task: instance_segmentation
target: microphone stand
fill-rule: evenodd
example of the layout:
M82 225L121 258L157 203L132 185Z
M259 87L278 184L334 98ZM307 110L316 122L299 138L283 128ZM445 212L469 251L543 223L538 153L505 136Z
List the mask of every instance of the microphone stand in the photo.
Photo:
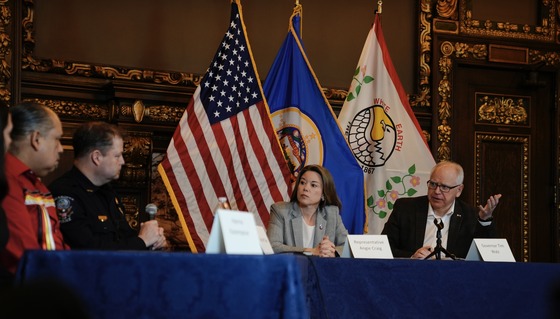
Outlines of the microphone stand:
M436 218L434 218L434 225L435 223L437 229L436 236L436 247L435 247L433 252L431 253L426 257L423 259L428 259L435 255L435 260L441 260L441 252L443 252L444 253L446 257L450 257L452 260L456 260L456 257L445 249L441 244L441 231L444 227L444 223Z

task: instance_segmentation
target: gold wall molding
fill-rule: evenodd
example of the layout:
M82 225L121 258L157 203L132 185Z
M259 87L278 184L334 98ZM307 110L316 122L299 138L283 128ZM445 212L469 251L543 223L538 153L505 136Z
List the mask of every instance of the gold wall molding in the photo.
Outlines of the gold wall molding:
M453 58L461 58L465 59L470 57L478 60L485 59L487 52L486 46L481 44L470 44L458 42L454 43L446 41L441 44L440 49L442 56L439 60L439 70L442 76L438 86L438 93L441 98L438 104L438 108L437 112L438 116L439 124L437 128L437 136L439 144L437 151L437 158L440 160L451 160L451 153L450 144L452 137L452 129L449 122L452 112L451 94L452 86L450 75L452 71L453 63Z
M482 44L443 41L440 47L441 56L438 63L441 79L438 84L438 92L440 99L437 105L438 122L437 131L438 146L437 151L437 158L440 160L449 160L451 156L451 150L449 146L453 138L452 131L449 120L453 110L453 106L450 99L453 85L451 77L454 60L458 59L479 61L488 59L488 45ZM557 51L529 50L529 60L531 64L543 63L547 66L551 66L556 67L560 66L560 55Z
M60 100L34 98L32 99L25 99L23 101L39 103L49 107L63 119L91 120L108 120L110 112L109 107L110 106L97 104Z
M560 54L556 51L547 51L549 52L538 50L529 50L529 62L532 64L544 63L546 66L550 66L557 67L560 65Z
M70 62L54 59L39 59L34 57L33 53L35 45L34 34L34 0L24 0L24 18L22 22L23 33L22 70L29 70L39 72L59 73L69 75L76 75L88 77L92 77L138 81L150 83L191 86L196 87L200 83L202 76L198 74L177 72L162 72L151 70L131 69L122 67L110 66L104 66L82 63Z
M175 125L179 122L184 112L187 105L181 106L159 105L151 105L147 106L142 100L137 100L132 105L128 104L120 104L120 115L129 118L133 118L135 122L140 123L147 121L162 123L167 123Z
M10 84L12 80L12 76L13 72L12 67L12 39L10 35L10 25L12 22L12 13L7 0L1 0L0 3L0 99L8 103L11 99L11 93Z
M458 0L438 0L436 8L439 16L445 18L452 18L456 16L456 12L458 3Z
M432 89L430 81L431 71L431 65L430 67L432 52L431 48L432 44L432 35L431 23L432 17L431 4L431 0L421 0L420 7L420 15L419 19L420 21L419 44L420 49L419 56L419 89L418 94L411 96L410 101L411 107L418 107L427 108L431 107L431 89Z
M107 66L45 58L45 59L38 58L33 55L35 46L34 31L34 19L35 13L34 0L23 0L24 17L22 23L23 32L22 69L38 72L63 74L97 78L125 80L159 84L180 85L197 88L204 75L194 73L172 72L164 72L153 70L127 68L115 66ZM411 107L430 107L430 85L429 87L430 68L429 64L431 52L430 48L431 30L431 0L420 0L423 13L420 18L423 18L421 36L422 40L420 58L420 76L419 93L413 93L407 94ZM348 94L347 90L341 89L323 88L324 93L335 110L339 110Z
M523 39L546 42L553 42L557 41L557 0L542 0L538 3L540 15L540 24L536 25L518 24L507 21L478 20L473 18L472 5L472 0L461 0L460 6L460 32L466 34L477 36L483 36L504 38Z
M502 135L476 134L476 144L475 148L476 160L476 165L475 169L476 173L476 195L475 202L480 203L485 202L480 193L482 176L481 169L482 162L486 159L481 159L481 145L485 142L514 143L522 145L522 179L521 183L522 187L522 199L521 197L522 207L521 217L522 223L522 257L524 262L529 262L529 147L529 138L525 136L510 136Z

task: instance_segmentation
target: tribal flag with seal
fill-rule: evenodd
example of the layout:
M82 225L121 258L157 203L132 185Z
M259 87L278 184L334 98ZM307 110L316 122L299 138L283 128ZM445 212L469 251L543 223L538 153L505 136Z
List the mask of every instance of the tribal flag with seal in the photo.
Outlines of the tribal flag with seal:
M273 122L292 173L296 176L303 167L310 164L320 165L328 169L333 177L337 193L342 203L341 217L345 226L351 234L363 234L365 215L364 181L362 171L352 153L336 120L336 116L323 92L305 53L300 32L302 5L297 5L290 19L288 35L279 51L264 83L263 88L271 109Z
M269 219L269 206L275 202L289 200L291 175L272 124L269 111L255 66L242 17L241 5L232 0L230 24L216 54L187 107L172 138L164 159L158 168L178 215L192 252L204 252L212 225L214 209L218 206L218 197L227 197L232 209L251 212L255 215L257 224L266 226Z
M377 12L373 26L368 35L352 80L349 91L338 118L339 123L344 130L346 138L363 171L366 185L367 221L366 231L371 234L380 234L396 200L402 197L412 197L426 194L430 172L435 163L418 122L409 104L407 96L398 77L388 52L381 27L380 14Z

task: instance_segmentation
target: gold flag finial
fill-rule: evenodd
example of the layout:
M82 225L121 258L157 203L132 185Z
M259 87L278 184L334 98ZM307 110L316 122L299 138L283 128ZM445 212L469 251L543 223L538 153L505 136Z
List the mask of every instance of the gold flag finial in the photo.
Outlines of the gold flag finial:
M382 6L383 2L382 0L378 0L377 3L377 13L381 14L382 12Z
M299 6L300 4L299 5L299 0L296 0L295 2L295 6Z

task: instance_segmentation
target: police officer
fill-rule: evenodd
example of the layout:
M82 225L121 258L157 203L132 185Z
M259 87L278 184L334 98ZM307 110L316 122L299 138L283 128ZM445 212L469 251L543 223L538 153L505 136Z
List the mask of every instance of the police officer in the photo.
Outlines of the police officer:
M166 241L163 230L155 219L142 223L139 232L132 228L126 220L122 204L118 196L109 183L119 178L121 168L124 163L123 154L123 140L122 135L117 127L103 122L89 122L78 128L73 136L74 158L74 165L71 170L53 182L49 187L55 199L61 230L67 243L74 249L131 250L159 249L166 246Z

